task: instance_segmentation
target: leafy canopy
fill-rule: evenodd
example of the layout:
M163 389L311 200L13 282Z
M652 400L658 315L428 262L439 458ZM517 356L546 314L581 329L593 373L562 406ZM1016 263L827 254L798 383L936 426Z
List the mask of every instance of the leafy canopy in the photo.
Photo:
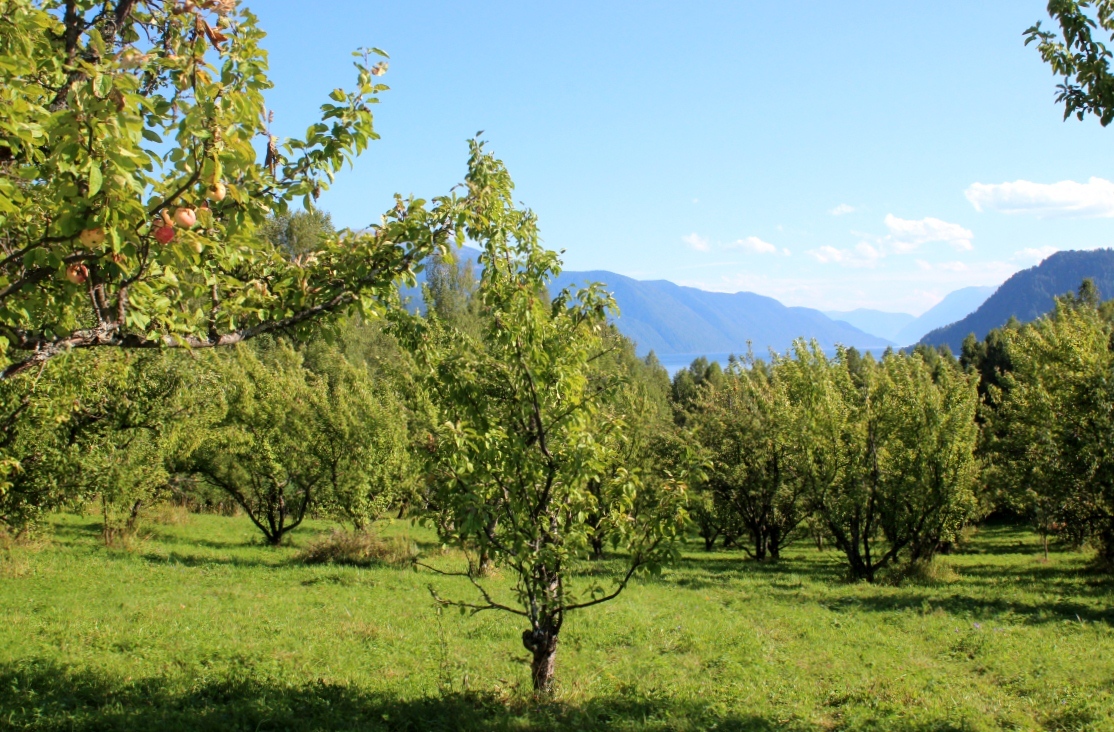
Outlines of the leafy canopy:
M268 237L264 225L270 215L284 216L294 200L308 208L344 164L350 163L376 138L371 107L387 87L377 81L387 68L378 49L356 52L356 82L352 90L336 89L302 137L281 141L269 130L274 114L265 107L264 94L271 86L257 17L233 0L151 3L128 0L0 0L0 45L0 378L6 378L73 347L202 347L231 344L265 332L298 329L322 314L354 307L370 310L393 291L396 278L412 279L419 262L450 240L456 200L442 197L429 208L422 200L402 200L370 230L320 236L312 252L296 252Z

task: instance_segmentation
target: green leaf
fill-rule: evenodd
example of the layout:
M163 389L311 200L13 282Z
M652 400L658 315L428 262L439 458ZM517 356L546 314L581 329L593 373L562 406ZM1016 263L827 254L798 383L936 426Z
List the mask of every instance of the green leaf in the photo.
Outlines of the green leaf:
M89 183L88 196L93 197L101 190L103 183L103 176L99 165L95 163L91 163L89 173Z

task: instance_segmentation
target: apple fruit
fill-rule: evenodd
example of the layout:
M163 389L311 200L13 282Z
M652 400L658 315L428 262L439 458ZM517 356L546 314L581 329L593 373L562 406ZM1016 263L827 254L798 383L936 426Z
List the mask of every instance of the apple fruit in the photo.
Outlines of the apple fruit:
M187 229L192 228L196 222L196 214L194 210L190 208L182 207L177 209L174 215L174 220L177 225Z
M100 245L105 239L105 231L100 227L83 230L79 236L80 243L85 247L94 247Z
M67 280L78 285L84 284L88 278L89 272L88 268L84 264L78 263L73 263L67 266L65 275Z
M155 229L153 233L155 238L159 243L164 245L167 244L175 238L175 230L173 226L164 225Z
M218 179L212 186L209 192L211 200L219 202L224 200L227 194L227 189L225 184Z

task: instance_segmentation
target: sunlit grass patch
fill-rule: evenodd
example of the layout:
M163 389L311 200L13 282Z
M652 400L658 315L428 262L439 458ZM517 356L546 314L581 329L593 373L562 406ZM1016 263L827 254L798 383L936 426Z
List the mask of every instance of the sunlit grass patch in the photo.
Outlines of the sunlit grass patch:
M1106 729L1114 725L1114 586L1090 569L1087 554L1056 552L1044 564L1038 537L1006 525L980 529L964 552L942 558L948 575L875 585L847 582L837 553L797 544L776 564L757 564L733 552L692 550L660 577L638 581L615 601L568 617L557 654L558 693L550 704L531 700L522 620L507 615L438 613L427 586L445 596L473 598L469 581L410 567L302 563L298 557L333 528L313 521L292 534L289 547L267 548L247 519L194 514L186 523L158 524L141 552L106 550L92 516L59 516L49 542L20 554L28 571L0 579L0 729L422 729L818 730L829 729ZM421 561L444 569L463 568L463 555L443 549L432 533L403 521L376 525L379 537L408 537L421 547ZM607 579L621 563L607 559L577 567L582 579ZM486 580L503 597L510 597L510 572Z

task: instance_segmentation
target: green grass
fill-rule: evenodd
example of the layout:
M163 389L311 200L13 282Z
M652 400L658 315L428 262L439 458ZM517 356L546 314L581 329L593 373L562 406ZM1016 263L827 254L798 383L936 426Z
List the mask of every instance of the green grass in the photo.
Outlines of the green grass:
M1036 537L1012 527L982 528L963 554L944 558L946 581L891 587L844 583L838 554L798 545L777 565L759 565L732 552L691 551L662 577L636 583L616 601L570 616L558 652L559 692L551 703L531 702L521 620L501 615L437 614L427 588L432 581L445 596L472 597L462 582L411 569L304 566L293 557L325 524L295 531L292 547L264 548L246 519L196 515L184 526L154 526L155 535L126 552L101 546L96 518L62 515L45 546L11 548L0 564L0 729L79 730L557 729L678 730L868 729L877 730L1114 729L1114 584L1088 569L1084 554L1058 553L1043 564ZM443 554L431 534L402 522L381 528L417 539L426 560L448 566L457 558ZM607 574L617 568L605 562L588 570Z

